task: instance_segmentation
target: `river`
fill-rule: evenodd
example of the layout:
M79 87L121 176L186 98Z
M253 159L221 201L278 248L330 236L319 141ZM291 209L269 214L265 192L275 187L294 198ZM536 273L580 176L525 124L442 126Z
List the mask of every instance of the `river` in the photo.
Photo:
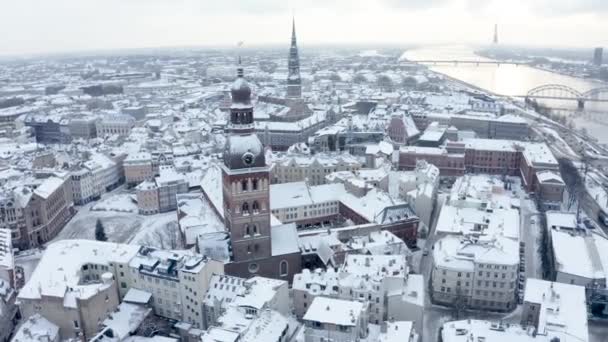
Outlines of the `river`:
M441 73L496 94L509 96L518 95L525 95L530 90L538 86L549 84L559 84L568 86L582 92L599 87L606 86L606 84L591 80L567 76L527 66L483 64L478 66L474 64L462 64L458 65L444 64L440 65L430 66L431 70ZM608 103L589 102L585 103L585 111L581 112L576 109L577 105L575 101L553 101L550 106L563 108L560 112L567 115L571 115L577 128L586 128L589 134L598 139L599 142L608 144ZM406 51L402 56L412 61L421 60L460 60L479 61L488 59L475 55L471 48L464 46L441 46L443 47L422 48Z

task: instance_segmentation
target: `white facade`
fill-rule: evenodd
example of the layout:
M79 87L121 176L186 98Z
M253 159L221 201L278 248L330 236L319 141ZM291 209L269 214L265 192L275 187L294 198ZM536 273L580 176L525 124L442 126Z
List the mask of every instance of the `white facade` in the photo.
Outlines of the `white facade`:
M306 181L311 185L319 185L327 183L325 177L331 173L341 171L355 171L360 169L362 165L356 158L348 154L337 154L321 153L313 156L304 154L295 154L273 155L270 161L273 165L271 178L272 184Z
M88 169L89 169L93 176L94 188L94 193L102 194L119 183L121 176L119 166L110 158L100 153L93 153L90 159L83 164Z
M328 184L316 186L310 186L303 182L293 182L295 183L274 184L270 186L270 205L272 213L277 219L283 223L289 223L299 221L312 221L334 215L338 215L339 211L339 198L345 192L343 184Z
M97 186L92 172L88 168L83 168L78 170L71 172L70 181L73 198L75 204L81 205L89 202L97 198L101 195L99 186Z
M439 169L435 166L424 161L418 161L415 170L407 172L399 177L399 194L410 206L425 225L429 227L431 223L431 217L433 210L439 184Z
M223 274L223 263L207 259L202 256L183 251L170 251L156 250L149 248L142 248L138 254L129 262L126 283L126 288L136 288L151 293L153 300L153 308L156 315L189 323L196 328L203 328L203 301L213 274Z
M87 240L62 240L49 245L41 261L29 280L19 293L19 304L24 317L28 317L38 313L60 327L61 339L80 336L91 338L98 332L100 322L116 309L121 298L125 296L129 289L134 288L149 292L152 296L153 309L157 315L186 322L200 328L203 322L202 303L212 274L223 274L223 264L189 252L160 251L133 245L128 245Z
M219 275L214 275L211 280L207 294L204 301L205 327L207 331L202 337L203 342L259 341L280 342L285 342L289 340L288 331L292 333L297 329L297 324L294 325L292 320L287 319L290 315L290 303L288 285L286 281L257 277L246 279L231 276Z
M555 336L561 341L581 341L585 342L589 340L589 332L587 318L587 306L585 296L585 287L548 281L538 279L528 278L526 283L522 315L522 325L534 328L537 336Z
M324 297L315 297L303 318L305 326L304 334L305 338L305 342L323 342L327 341L344 342L348 342L357 341L367 336L368 332L367 307L363 304L357 301L352 301L335 299Z
M128 136L135 124L135 119L128 115L109 115L98 120L96 124L97 133L97 137L104 138L102 137L113 135Z
M449 305L464 305L468 307L496 311L507 311L515 308L519 264L520 220L519 212L515 209L511 209L512 198L500 182L487 176L474 176L460 177L455 183L446 205L443 206L437 222L436 233L440 238L433 246L433 263L431 283L431 294L434 302Z
M295 313L297 317L303 317L315 298L322 297L336 298L363 302L368 309L369 323L379 324L390 319L416 321L418 328L422 328L422 312L424 304L424 282L421 275L409 274L409 270L404 256L394 255L361 255L349 254L340 270L336 272L331 269L324 271L319 270L312 272L305 270L301 273L294 276L292 287L293 291Z

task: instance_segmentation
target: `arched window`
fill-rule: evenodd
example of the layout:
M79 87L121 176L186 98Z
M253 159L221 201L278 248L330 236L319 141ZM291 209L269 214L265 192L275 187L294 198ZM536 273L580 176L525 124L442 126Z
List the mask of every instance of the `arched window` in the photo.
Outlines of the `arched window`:
M252 190L254 191L258 190L258 181L257 179L253 179L252 182Z
M252 230L254 235L257 235L258 233L257 226L255 225L253 225Z
M243 202L242 209L242 214L244 215L248 215L250 214L249 210L249 206L247 202L245 202L244 204Z
M254 201L252 205L252 210L254 214L257 214L259 211L259 205L257 201Z
M246 180L242 180L241 183L241 190L244 191L242 192L247 191L248 187L248 181Z
M250 235L250 227L247 223L247 225L245 225L245 234L243 235L248 236ZM255 232L255 227L254 230Z
M288 264L286 260L282 260L280 263L280 276L287 276L288 274Z

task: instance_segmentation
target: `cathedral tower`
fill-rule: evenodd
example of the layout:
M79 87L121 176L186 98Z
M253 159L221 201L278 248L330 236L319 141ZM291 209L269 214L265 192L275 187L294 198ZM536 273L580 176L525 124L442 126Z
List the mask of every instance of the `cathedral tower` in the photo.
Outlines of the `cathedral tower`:
M253 105L251 101L251 89L244 77L244 73L239 61L237 77L231 88L232 104L230 108L230 116L227 128L227 140L223 154L224 163L222 167L223 197L224 216L226 228L230 232L232 247L232 262L246 264L250 274L255 275L261 267L259 263L271 256L271 250L269 196L269 168L266 164L263 145L255 133L253 114Z

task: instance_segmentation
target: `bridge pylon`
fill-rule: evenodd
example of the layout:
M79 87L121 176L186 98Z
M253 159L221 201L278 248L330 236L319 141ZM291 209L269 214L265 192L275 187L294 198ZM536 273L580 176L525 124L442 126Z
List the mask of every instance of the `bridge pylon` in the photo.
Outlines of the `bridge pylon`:
M577 107L579 110L583 110L585 107L585 100L580 98L577 101Z

